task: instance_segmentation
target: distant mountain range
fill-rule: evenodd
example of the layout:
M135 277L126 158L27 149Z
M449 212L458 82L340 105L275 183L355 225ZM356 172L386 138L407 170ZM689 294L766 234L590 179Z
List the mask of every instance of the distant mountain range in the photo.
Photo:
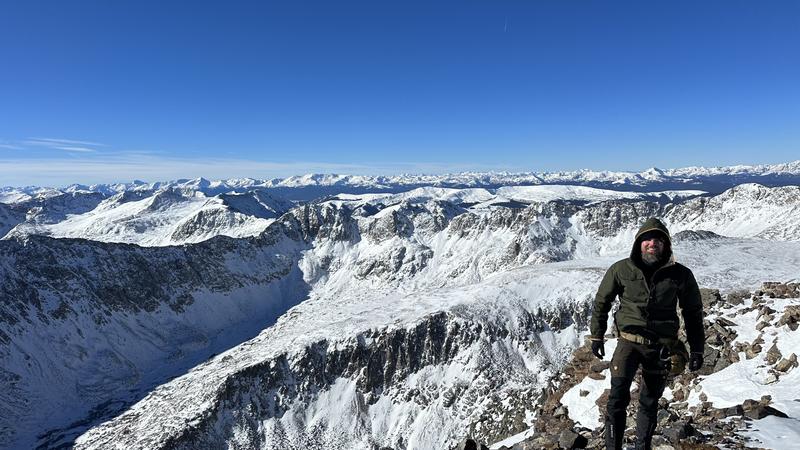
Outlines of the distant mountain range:
M75 184L59 189L33 186L0 188L0 202L12 203L38 197L58 195L62 193L95 192L108 196L127 191L154 191L166 188L186 189L211 196L223 193L242 192L260 188L268 188L291 200L310 200L324 196L345 193L357 194L371 192L401 192L417 187L482 188L493 189L503 186L526 186L556 184L574 185L626 191L684 190L693 189L716 193L742 183L757 183L767 186L800 185L800 160L792 162L770 165L742 165L723 167L690 167L664 170L653 168L640 172L582 170L562 172L522 172L518 173L500 172L468 172L456 174L430 175L364 176L325 174L311 174L265 180L242 178L212 181L202 178L147 183L142 181L127 183L85 185Z

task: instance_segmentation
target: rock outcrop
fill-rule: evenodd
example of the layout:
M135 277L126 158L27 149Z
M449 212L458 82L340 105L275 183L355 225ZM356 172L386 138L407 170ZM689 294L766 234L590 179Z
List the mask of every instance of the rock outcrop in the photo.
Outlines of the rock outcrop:
M787 414L774 407L772 395L766 394L757 399L742 398L741 403L730 406L716 407L703 391L702 378L720 371L740 360L742 354L762 352L758 342L764 342L763 333L753 343L737 342L737 332L733 329L738 319L744 324L748 314L758 311L760 316L769 316L775 311L764 303L766 298L800 298L797 283L767 282L751 296L739 291L723 297L717 291L705 289L703 293L706 314L716 317L704 323L708 343L703 368L695 373L687 372L671 378L668 385L668 395L659 402L658 425L653 441L654 449L685 449L722 448L739 449L750 448L754 445L744 435L754 421L770 416L787 419ZM553 380L536 412L536 417L530 437L500 449L514 450L588 448L603 448L603 413L609 390L605 390L596 400L601 427L592 429L577 425L570 417L568 407L561 403L565 393L575 388L585 378L600 380L607 379L609 362L596 360L588 344L577 348L559 378ZM777 382L782 374L797 367L797 356L793 353L789 358L781 359L780 350L773 344L765 361L774 367L769 372L774 376L763 381L765 386ZM631 405L628 412L628 426L626 440L632 443L638 392L636 387L632 392ZM775 321L775 317L767 317L772 326L790 328L791 321ZM793 317L796 305L786 305L784 316ZM641 386L640 374L636 375L635 386ZM743 306L742 297L747 297L748 306ZM584 437L580 441L571 439L577 436ZM588 395L588 391L581 391L580 396Z

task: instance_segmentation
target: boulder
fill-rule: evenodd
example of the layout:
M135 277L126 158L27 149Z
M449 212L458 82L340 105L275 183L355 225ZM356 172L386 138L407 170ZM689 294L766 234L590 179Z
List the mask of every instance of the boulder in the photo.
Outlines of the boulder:
M586 438L577 433L572 430L563 430L559 435L558 443L560 447L566 449L585 448L588 442Z
M778 326L787 325L791 330L796 331L800 322L800 305L791 305L786 307L783 314L777 323Z
M757 420L771 415L776 417L787 418L788 416L784 413L770 406L761 404L759 403L754 407L744 412L744 415L749 418Z
M762 346L759 344L752 344L746 348L745 352L747 359L751 359L758 355L762 350Z
M774 383L778 381L778 377L777 375L774 371L770 371L770 372L767 376L764 381L764 384L767 385Z
M776 344L773 344L767 352L766 355L766 361L770 364L774 364L779 361L782 355Z
M742 405L736 405L731 407L716 409L712 409L709 414L715 419L722 419L728 417L737 416L741 416L745 413Z
M694 427L686 421L679 421L663 429L661 434L671 442L677 444L688 437L694 435L695 431Z
M715 321L715 323L721 325L719 326L726 327L734 326L738 325L734 322L724 317L718 317ZM724 330L727 331L731 331L729 330Z
M749 291L745 290L736 290L738 291L733 291L727 294L725 301L730 305L740 305L744 303L744 299L750 298L752 295Z
M701 299L704 309L707 309L716 304L722 300L722 298L718 289L700 288Z
M669 423L674 422L679 418L675 413L667 409L660 409L657 414L657 422L658 426L662 428L666 427Z
M798 366L797 356L793 352L788 358L784 358L779 361L775 366L775 370L781 372L787 372L793 368Z
M768 306L764 306L760 309L759 314L759 316L768 315L774 314L776 311L770 307Z
M610 361L600 361L595 363L590 366L590 371L596 373L602 372L610 367Z
M599 449L604 448L605 444L605 442L603 438L594 438L590 440L589 439L587 446L587 448L595 449Z
M588 377L595 380L604 380L605 378L605 376L601 373L596 372L592 372L588 374Z

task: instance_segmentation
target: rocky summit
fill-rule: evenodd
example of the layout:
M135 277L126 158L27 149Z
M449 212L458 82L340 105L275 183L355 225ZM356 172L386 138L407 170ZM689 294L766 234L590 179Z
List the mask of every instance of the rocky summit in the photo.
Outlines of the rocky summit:
M670 378L665 395L659 404L658 423L652 447L663 450L678 449L695 449L794 448L796 443L777 433L770 438L777 446L764 446L762 442L749 436L760 430L764 419L781 418L796 423L787 413L796 414L800 393L792 385L797 378L797 331L798 303L800 299L800 283L765 282L756 292L736 291L722 297L718 290L702 289L703 299L706 310L705 330L708 342L703 367L696 373L687 372ZM501 450L604 448L603 432L604 409L609 389L589 389L597 381L609 384L609 362L596 359L587 344L576 349L559 377L553 379L547 389L551 392L535 412L536 419L531 430L512 443L492 447ZM640 372L635 381L628 413L627 442L632 445L635 426L635 411L641 379ZM717 383L740 371L749 371L749 359L761 370L754 373L755 379L735 380L752 386L730 385L720 387ZM771 345L768 351L763 346L768 340ZM793 353L784 356L780 348ZM773 302L769 299L781 299L786 301ZM618 338L608 335L610 342Z

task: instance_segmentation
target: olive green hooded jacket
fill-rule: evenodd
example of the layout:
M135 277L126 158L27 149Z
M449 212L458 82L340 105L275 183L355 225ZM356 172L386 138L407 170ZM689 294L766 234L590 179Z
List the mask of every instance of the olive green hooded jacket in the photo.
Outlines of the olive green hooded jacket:
M704 347L703 315L701 297L697 283L691 271L684 266L675 262L673 257L670 236L666 226L657 218L649 218L637 233L630 257L617 262L608 269L596 294L590 327L591 339L602 340L605 333L608 316L615 298L620 297L620 306L615 316L615 323L618 330L639 335L652 340L677 338L680 324L676 308L680 306L686 330L687 339L692 352L702 352ZM665 237L664 264L653 272L649 281L645 279L645 266L641 259L640 244L642 235L652 231L661 232Z

